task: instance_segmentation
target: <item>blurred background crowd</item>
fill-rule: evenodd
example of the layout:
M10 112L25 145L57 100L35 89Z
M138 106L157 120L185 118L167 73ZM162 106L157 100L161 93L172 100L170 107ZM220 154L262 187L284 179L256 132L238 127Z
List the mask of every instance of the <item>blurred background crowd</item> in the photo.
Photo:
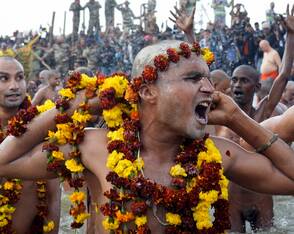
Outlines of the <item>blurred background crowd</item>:
M156 23L156 0L150 0L141 6L141 12L132 13L128 0L118 5L115 0L105 0L105 7L106 25L105 30L101 31L99 10L101 6L98 1L90 0L85 6L81 6L79 0L74 0L69 9L73 14L73 30L71 35L53 35L54 17L49 30L40 26L40 31L37 36L34 32L25 33L16 31L13 36L0 36L0 55L13 55L24 61L30 92L34 93L42 82L39 78L40 71L47 69L57 69L63 78L69 71L81 67L88 67L94 72L99 71L107 75L115 71L122 71L126 73L130 73L133 60L136 54L145 46L166 39L179 39L184 40L184 34L174 26L173 28L163 25L159 27ZM285 33L281 24L281 17L275 11L275 4L271 2L262 23L251 22L245 6L241 4L234 4L234 1L228 2L224 0L213 0L211 5L214 9L214 21L210 22L196 33L196 37L202 47L208 47L215 53L215 62L211 69L223 69L229 76L239 64L247 64L259 69L262 61L263 53L259 47L259 43L262 39L266 39L282 58L285 44ZM186 10L187 14L191 14L193 7L197 5L197 0L179 0L179 7ZM121 11L123 20L122 27L114 26L114 16L111 12L115 10ZM85 27L85 21L81 23L80 14L88 7L90 17L88 27ZM225 17L229 13L231 17L230 27L225 24ZM134 23L136 19L140 19L138 24Z

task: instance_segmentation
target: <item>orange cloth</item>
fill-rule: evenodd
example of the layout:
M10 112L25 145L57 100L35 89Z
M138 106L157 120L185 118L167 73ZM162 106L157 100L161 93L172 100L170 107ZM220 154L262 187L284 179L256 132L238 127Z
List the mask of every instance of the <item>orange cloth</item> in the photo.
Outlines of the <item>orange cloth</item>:
M276 71L268 72L270 73L265 73L261 74L261 80L266 80L270 78L273 79L275 79L278 75L279 74L278 71L274 70Z

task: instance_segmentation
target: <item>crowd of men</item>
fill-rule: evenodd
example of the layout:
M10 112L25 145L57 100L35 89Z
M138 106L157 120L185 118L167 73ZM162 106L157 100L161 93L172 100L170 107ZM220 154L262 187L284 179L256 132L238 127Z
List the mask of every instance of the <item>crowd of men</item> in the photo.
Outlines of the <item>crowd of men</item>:
M22 65L11 56L17 58L19 49L32 41L35 37L32 33L25 35L17 31L13 38L1 37L0 78L0 114L1 126L6 126L9 118L15 115L27 92L33 97L32 103L36 105L44 103L47 99L56 100L58 90L70 70L77 70L92 75L97 71L109 76L112 72L122 71L133 77L137 76L148 63L145 57L156 56L155 51L179 46L179 42L188 39L191 43L196 39L202 47L208 47L215 53L215 62L211 67L211 78L213 87L208 79L210 75L208 68L198 57L192 56L187 63L182 62L161 74L159 79L179 79L177 69L183 77L194 71L201 71L202 79L194 81L182 91L174 82L161 82L157 92L151 84L140 94L142 109L141 111L143 126L150 124L153 131L146 133L141 129L145 148L141 155L150 157L148 162L156 168L156 163L162 163L164 171L170 164L170 158L159 157L158 152L165 152L170 155L175 151L174 142L178 141L174 135L194 138L201 137L204 129L201 123L190 117L191 112L184 112L188 107L179 108L179 101L173 97L178 97L182 104L190 97L211 99L215 88L219 93L212 99L217 108L209 115L211 125L206 129L212 135L223 137L235 142L237 145L222 138L214 139L223 155L225 171L230 180L230 207L232 231L245 232L245 221L249 222L253 230L263 229L267 230L272 227L273 213L273 202L270 194L294 194L293 170L294 160L294 153L282 140L290 143L294 140L293 128L286 128L293 114L294 94L294 85L292 81L294 74L294 56L292 52L294 48L294 5L291 13L287 11L287 18L278 17L272 4L267 21L263 22L260 30L258 22L254 24L254 30L245 10L240 13L240 6L236 8L235 16L239 14L231 28L221 27L211 23L195 37L193 29L194 14L189 15L177 9L172 15L176 27L163 29L151 34L144 31L142 27L138 27L133 30L122 30L118 27L112 27L103 33L97 25L96 33L80 31L75 41L72 37L57 36L52 42L48 33L32 44L29 71L25 81L25 72ZM54 121L53 115L49 113L46 117L32 123L30 132L25 134L23 142L17 138L10 138L1 145L0 160L1 177L16 175L28 179L43 177L48 180L54 178L53 174L43 171L44 162L40 144ZM90 172L88 183L90 194L100 194L105 188L98 188L93 181L97 181L104 186L105 164L99 164L98 154L105 162L107 155L105 148L105 130L88 132L81 148L83 155L82 161ZM59 195L59 187L54 180L49 195L49 203L52 219L58 220L60 204L54 202ZM29 230L36 211L32 210L27 214L19 214L14 223L15 230ZM163 174L150 168L144 169L147 176L158 180ZM98 223L95 227L88 225L88 233L103 233L102 228ZM26 205L36 203L29 189L22 195L32 199ZM281 139L277 139L257 123L279 134ZM249 150L256 149L265 156L244 151L241 146ZM18 210L25 210L25 200L18 204ZM158 224L154 222L151 226L152 231L158 231ZM161 139L157 139L161 133L167 143L162 145ZM101 217L95 216L89 223L100 221ZM147 136L160 142L145 141ZM29 182L23 186L31 189L33 183ZM30 154L20 160L16 160L23 154ZM26 222L21 222L24 215L28 217ZM175 117L172 112L178 107ZM231 95L231 99L221 93ZM230 115L238 116L231 120ZM162 91L165 95L155 94ZM167 183L163 177L161 183ZM99 140L91 141L90 137ZM265 149L260 150L261 144Z

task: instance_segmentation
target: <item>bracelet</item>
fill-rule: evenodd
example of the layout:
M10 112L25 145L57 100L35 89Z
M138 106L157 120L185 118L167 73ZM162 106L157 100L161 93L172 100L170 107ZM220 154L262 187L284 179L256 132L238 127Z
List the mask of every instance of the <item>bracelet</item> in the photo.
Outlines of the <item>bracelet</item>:
M273 134L272 136L267 143L264 144L257 148L256 151L258 153L262 153L270 147L274 142L278 140L278 134Z

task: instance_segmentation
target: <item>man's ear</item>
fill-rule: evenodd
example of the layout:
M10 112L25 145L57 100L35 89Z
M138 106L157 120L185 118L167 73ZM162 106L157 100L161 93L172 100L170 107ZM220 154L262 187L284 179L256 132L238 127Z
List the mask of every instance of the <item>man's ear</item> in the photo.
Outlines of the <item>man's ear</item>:
M257 82L255 88L255 92L258 92L261 88L261 83L259 82Z
M143 84L140 88L139 93L138 91L141 100L154 104L156 102L157 96L157 87L152 84Z

